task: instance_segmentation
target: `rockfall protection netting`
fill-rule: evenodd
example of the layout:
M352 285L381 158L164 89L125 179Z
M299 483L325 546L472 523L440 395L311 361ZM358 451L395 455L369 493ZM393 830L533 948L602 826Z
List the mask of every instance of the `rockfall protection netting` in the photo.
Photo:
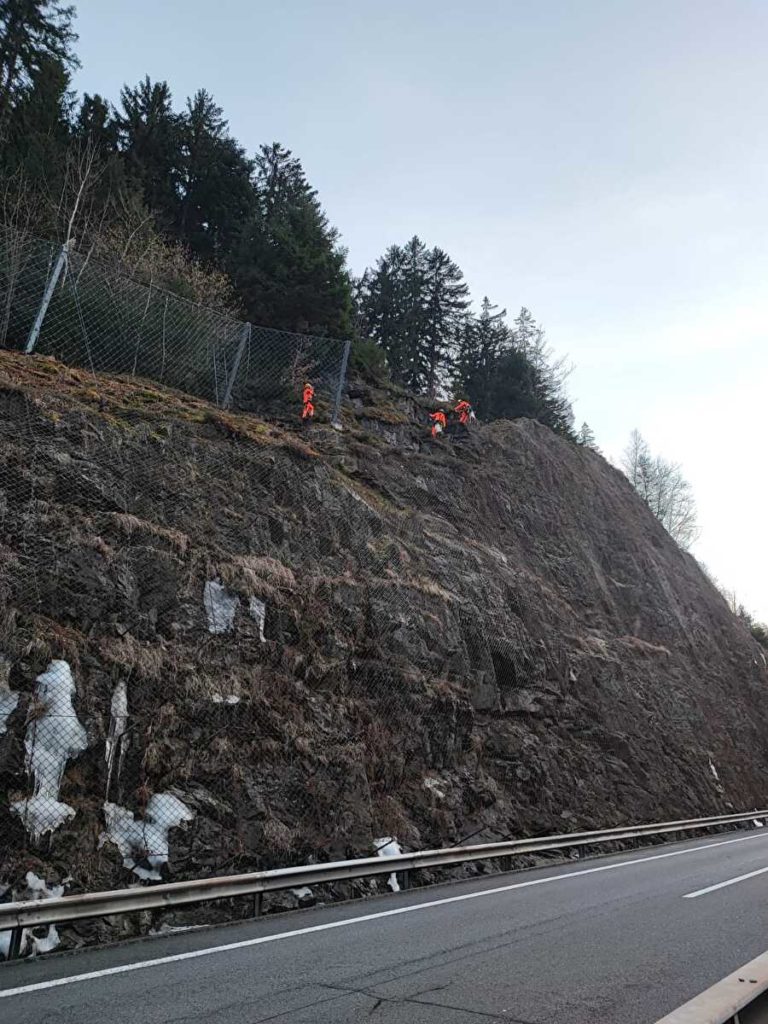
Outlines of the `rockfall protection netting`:
M63 362L97 372L144 378L207 399L224 408L256 409L262 413L299 406L306 381L314 386L319 407L333 408L343 388L348 350L346 342L260 327L236 319L130 277L119 261L111 262L0 227L0 346L54 356Z
M505 503L505 494L468 489L461 499L466 518L454 521L450 461L435 462L435 480L408 473L394 478L392 465L375 455L367 481L355 469L349 441L330 426L344 355L344 343L248 328L70 254L52 294L32 355L22 354L56 264L57 248L31 239L0 258L0 507L0 884L9 898L31 892L28 873L81 890L237 871L461 840L500 794L476 760L474 715L495 713L501 689L525 702L525 681L567 673L567 665L532 643L521 624L520 592L510 587L507 559L483 524L486 501ZM300 390L307 376L317 388L318 421L308 430L300 425ZM509 759L510 782L535 792L539 781L521 762ZM419 428L429 447L426 414Z

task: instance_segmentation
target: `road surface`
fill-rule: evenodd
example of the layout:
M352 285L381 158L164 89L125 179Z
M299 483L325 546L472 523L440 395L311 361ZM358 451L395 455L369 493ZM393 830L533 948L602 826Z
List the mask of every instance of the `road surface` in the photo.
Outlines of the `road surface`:
M506 874L217 928L188 932L114 947L0 966L0 1020L5 1024L301 1024L437 1024L649 1024L768 948L768 832L765 828L530 871Z

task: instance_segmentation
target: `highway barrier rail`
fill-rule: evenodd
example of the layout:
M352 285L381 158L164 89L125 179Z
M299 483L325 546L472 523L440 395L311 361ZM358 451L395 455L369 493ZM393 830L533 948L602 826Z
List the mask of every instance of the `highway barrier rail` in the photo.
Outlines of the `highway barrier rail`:
M244 874L196 879L136 888L87 893L40 900L0 904L0 931L12 931L8 960L18 956L24 929L82 919L164 908L271 892L338 881L401 873L405 888L408 884L409 873L420 869L445 867L490 859L503 860L522 855L575 848L667 834L703 830L768 818L768 810L754 810L734 814L539 837L324 863L311 864Z
M768 1024L768 952L762 954L685 1004L659 1020L656 1024Z

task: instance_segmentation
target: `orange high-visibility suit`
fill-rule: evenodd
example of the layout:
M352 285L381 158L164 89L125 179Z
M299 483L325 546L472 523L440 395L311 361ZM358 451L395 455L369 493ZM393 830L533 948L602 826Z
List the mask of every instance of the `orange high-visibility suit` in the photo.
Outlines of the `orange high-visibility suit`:
M314 418L315 408L312 400L314 397L314 388L311 384L307 383L303 390L303 406L302 419L306 420Z
M453 411L459 416L459 423L463 426L467 426L472 415L472 407L470 403L464 400L460 400Z
M430 414L430 419L434 422L431 431L431 435L434 439L441 434L445 428L447 424L445 413L439 410L434 413Z

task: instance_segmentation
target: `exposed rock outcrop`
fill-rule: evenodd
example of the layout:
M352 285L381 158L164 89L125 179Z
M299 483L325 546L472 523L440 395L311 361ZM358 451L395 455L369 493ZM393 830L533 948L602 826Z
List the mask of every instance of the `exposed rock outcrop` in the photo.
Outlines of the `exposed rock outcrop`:
M596 453L569 444L533 421L497 422L461 441L428 441L422 411L410 398L353 386L342 434L318 423L309 431L216 410L206 403L141 382L94 377L48 360L1 353L0 358L0 650L9 661L0 748L0 882L21 882L32 856L48 881L72 876L68 891L130 882L118 843L103 843L106 797L137 830L156 794L185 806L154 869L180 876L369 852L374 838L388 835L407 848L448 843L473 833L485 839L764 806L768 779L768 675L760 650L691 557L678 549L621 475ZM87 734L85 748L63 764L58 799L76 812L39 845L10 808L34 794L24 742L35 714L35 680L57 659L72 668L74 709ZM127 693L126 706L114 711L115 692Z

